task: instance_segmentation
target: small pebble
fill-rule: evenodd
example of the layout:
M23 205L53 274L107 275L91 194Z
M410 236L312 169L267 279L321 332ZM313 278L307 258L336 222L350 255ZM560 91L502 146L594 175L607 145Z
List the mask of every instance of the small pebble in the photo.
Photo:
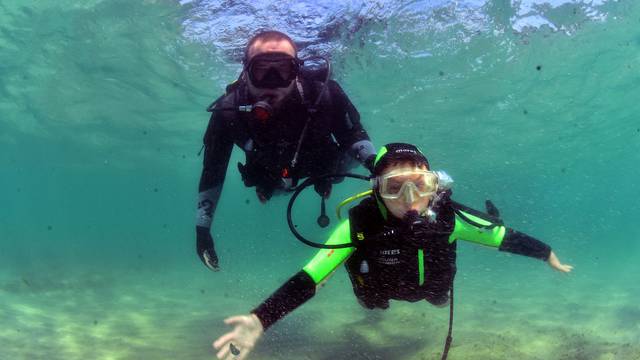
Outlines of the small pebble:
M235 356L239 355L240 353L239 349L236 347L231 343L229 344L231 353Z

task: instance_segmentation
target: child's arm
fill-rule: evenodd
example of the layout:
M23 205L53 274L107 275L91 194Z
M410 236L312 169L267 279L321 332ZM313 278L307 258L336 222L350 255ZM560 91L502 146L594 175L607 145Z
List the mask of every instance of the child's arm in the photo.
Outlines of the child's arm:
M570 272L573 268L573 266L564 264L563 265L552 250L547 261L550 266L554 269L558 271L566 273Z
M234 329L223 335L213 343L213 347L218 351L217 358L227 360L242 360L246 358L262 335L270 326L303 304L315 295L316 289L322 285L334 272L354 251L353 247L334 249L322 249L316 255L303 269L286 282L267 299L249 314L236 316L225 319L225 324L232 325ZM326 243L331 245L348 243L350 239L350 228L349 221L343 221L337 228Z
M535 258L546 261L553 269L563 272L569 272L574 268L569 265L562 264L552 250L550 246L541 241L521 232L508 228L503 225L494 224L489 220L461 211L470 222L455 214L455 227L449 239L452 242L458 239L496 248L503 251Z

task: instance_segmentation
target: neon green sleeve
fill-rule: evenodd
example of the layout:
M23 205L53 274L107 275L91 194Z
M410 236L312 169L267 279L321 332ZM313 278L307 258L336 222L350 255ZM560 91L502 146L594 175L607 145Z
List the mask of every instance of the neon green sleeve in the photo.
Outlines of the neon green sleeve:
M456 214L455 217L455 226L453 231L449 238L449 242L451 243L456 240L463 240L486 246L498 248L501 244L504 238L506 231L505 226L496 226L491 229L486 229L480 228L468 223ZM484 219L462 211L464 215L473 221L483 225L491 225L491 222Z
M355 248L353 247L347 247L349 248L333 249L321 249L303 269L314 281L316 286L326 279L354 252ZM345 220L333 232L325 244L333 245L334 244L342 244L350 242L350 228L349 221Z

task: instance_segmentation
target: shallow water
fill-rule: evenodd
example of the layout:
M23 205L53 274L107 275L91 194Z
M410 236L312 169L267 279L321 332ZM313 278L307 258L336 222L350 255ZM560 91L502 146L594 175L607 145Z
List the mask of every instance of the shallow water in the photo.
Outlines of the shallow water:
M568 277L554 272L542 263L465 244L459 246L454 342L449 359L640 359L640 318L638 274L640 236L635 219L639 218L640 103L640 4L633 1L350 1L338 2L97 1L24 2L0 0L0 187L0 345L0 359L212 359L211 342L225 331L222 318L248 311L296 271L314 254L291 237L284 218L285 197L261 206L251 189L243 188L234 166L230 167L214 226L223 271L209 273L195 256L193 231L195 200L201 160L197 155L208 118L203 109L239 74L238 56L248 35L260 27L277 27L293 35L303 46L302 54L331 54L335 77L350 95L376 145L397 141L419 143L434 168L447 170L455 180L455 199L479 208L487 197L495 201L508 225L547 241L562 260L577 267ZM271 329L255 351L255 359L437 359L446 334L447 311L420 304L393 303L388 312L372 314L359 309L345 273L341 269L314 299ZM297 219L308 230L315 217L318 202L311 196L303 199ZM329 206L367 186L354 180L335 189ZM235 150L231 164L244 158Z

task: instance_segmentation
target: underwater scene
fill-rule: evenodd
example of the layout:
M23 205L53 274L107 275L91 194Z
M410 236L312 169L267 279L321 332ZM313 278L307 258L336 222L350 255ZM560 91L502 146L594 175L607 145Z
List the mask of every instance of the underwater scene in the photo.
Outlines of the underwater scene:
M453 200L484 213L486 199L495 205L504 224L547 244L562 263L575 267L568 273L554 270L547 262L466 241L457 241L454 318L448 360L640 360L640 47L640 2L633 0L351 0L334 1L93 0L24 1L0 0L0 359L216 359L212 342L234 329L223 320L250 312L306 266L319 250L297 241L286 221L291 192L277 193L264 203L254 187L245 186L237 164L246 162L244 149L234 145L228 163L215 163L226 175L210 228L219 262L217 272L206 266L195 239L203 162L210 150L202 144L212 113L205 111L245 69L242 62L248 40L262 29L279 30L297 43L299 58L326 57L330 64L330 75L347 94L376 150L388 143L416 144L428 159L430 168L448 173ZM376 360L441 360L449 326L450 304L391 300L388 309L367 309L356 296L344 265L329 278L317 282L314 297L267 329L248 355L245 343L230 346L226 359ZM302 192L291 210L293 227L313 242L324 243L340 222L334 211L343 200L372 188L371 182L350 178L334 185L324 205L330 224L323 228L316 224L322 202L312 187ZM366 176L370 172L361 164L350 171ZM342 215L358 204L359 200L342 207Z

